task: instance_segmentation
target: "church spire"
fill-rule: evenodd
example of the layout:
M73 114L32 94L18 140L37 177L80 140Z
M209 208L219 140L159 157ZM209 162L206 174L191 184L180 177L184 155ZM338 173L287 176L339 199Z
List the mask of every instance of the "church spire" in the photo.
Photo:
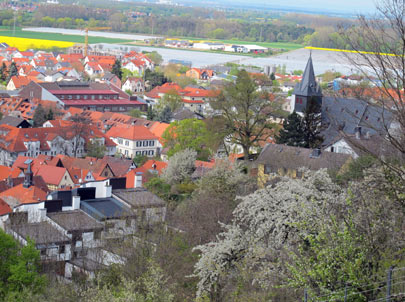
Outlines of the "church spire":
M310 51L310 56L307 63L301 82L296 86L294 90L294 94L297 95L308 97L315 96L322 96L322 92L320 87L316 81L313 65L312 60L312 54Z

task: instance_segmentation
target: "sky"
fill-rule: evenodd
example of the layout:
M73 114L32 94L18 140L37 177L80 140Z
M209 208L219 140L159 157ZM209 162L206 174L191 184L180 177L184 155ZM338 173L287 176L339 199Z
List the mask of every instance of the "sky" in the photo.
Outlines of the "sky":
M236 2L236 3L241 4L241 3L248 4L262 5L267 7L271 7L279 9L289 9L293 8L302 9L308 11L335 11L341 13L346 13L355 15L362 14L367 14L375 12L375 6L376 0L281 0L283 1L277 0L217 0L213 2L222 3L226 3L227 5L231 5ZM193 0L196 2L201 2L198 0Z

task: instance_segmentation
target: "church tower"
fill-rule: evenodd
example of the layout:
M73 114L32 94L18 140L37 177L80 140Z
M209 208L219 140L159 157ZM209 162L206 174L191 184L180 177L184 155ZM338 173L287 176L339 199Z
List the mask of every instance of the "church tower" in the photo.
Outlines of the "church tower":
M306 66L301 82L296 85L294 89L293 96L293 102L291 107L292 111L294 111L300 114L303 114L309 109L316 112L320 112L322 104L322 93L321 88L316 81L314 71L312 60L311 54Z

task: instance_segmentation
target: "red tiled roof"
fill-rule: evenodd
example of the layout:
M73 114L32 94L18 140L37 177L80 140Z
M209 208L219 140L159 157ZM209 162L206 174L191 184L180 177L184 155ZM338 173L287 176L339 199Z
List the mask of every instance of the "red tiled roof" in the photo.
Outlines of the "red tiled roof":
M163 169L167 168L168 164L167 163L162 161L149 160L147 161L141 166L146 170L153 170L158 171L159 176L161 174Z
M13 76L10 81L12 81L13 82L16 89L18 89L22 87L27 86L31 81L31 79L29 77L25 76Z
M106 134L108 137L121 138L127 139L130 140L156 140L158 139L150 130L143 126L131 126L127 127L121 126L115 126L110 129Z
M34 174L36 176L41 176L44 180L46 184L56 185L56 186L60 184L62 180L62 179L66 172L66 168L59 167L55 166L45 165L40 165L38 169Z
M1 166L0 164L0 181L5 179L9 177L11 174L11 168L6 166Z
M30 186L29 188L25 188L22 183L5 191L0 193L0 197L8 203L10 204L9 200L12 202L17 202L17 204L26 204L37 203L46 200L47 193L35 186Z
M11 207L2 199L0 199L0 216L4 216L3 215L11 213L12 211Z

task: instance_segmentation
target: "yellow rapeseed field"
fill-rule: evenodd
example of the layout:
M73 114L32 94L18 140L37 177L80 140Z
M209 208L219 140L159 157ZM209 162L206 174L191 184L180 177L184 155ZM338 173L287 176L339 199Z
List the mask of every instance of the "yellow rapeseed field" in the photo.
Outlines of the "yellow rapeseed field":
M46 40L38 39L20 38L14 37L0 36L0 42L3 42L8 44L9 46L18 48L20 51L24 51L28 49L34 48L35 49L49 49L54 47L63 48L67 48L72 46L76 43L70 42L60 41Z

